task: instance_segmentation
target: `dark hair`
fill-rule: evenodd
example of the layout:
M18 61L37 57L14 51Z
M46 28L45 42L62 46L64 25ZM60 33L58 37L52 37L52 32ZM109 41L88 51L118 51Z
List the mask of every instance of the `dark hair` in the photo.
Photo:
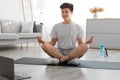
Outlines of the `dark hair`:
M73 4L69 3L63 3L60 7L61 9L68 8L69 8L72 13L73 11Z

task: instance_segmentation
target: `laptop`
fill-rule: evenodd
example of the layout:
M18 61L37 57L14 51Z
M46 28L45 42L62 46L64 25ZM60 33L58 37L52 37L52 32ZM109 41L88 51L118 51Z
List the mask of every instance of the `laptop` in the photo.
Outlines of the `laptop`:
M8 79L9 80L22 80L25 79L30 78L32 77L23 73L18 72L14 72L14 60L10 58L0 56L0 76Z

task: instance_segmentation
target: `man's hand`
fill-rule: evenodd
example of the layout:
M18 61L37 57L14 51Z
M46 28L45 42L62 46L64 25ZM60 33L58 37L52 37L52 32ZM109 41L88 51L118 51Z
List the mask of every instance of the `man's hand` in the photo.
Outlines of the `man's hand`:
M42 38L38 36L37 40L38 40L39 43L43 43L45 42L41 39Z
M88 44L89 44L93 42L94 38L93 36L89 38L88 41L85 42Z

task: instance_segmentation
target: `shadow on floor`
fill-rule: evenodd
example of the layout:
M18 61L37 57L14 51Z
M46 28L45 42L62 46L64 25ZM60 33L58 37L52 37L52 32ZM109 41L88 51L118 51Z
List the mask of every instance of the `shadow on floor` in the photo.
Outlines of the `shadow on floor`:
M8 50L22 48L20 46L16 45L7 45L5 46L0 46L0 51Z

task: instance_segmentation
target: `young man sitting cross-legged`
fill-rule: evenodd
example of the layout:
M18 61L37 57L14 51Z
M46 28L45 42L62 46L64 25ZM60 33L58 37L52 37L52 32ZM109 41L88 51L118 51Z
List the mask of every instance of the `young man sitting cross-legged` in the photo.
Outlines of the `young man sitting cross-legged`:
M85 43L82 38L83 38L83 31L81 27L82 26L80 26L72 21L71 18L71 17L73 13L73 4L69 3L64 3L60 6L61 10L61 14L64 21L56 24L53 28L50 35L51 37L52 38L50 42L46 42L41 39L41 37L38 37L38 42L41 43L42 43L42 47L45 52L50 56L52 57L47 60L48 62L48 64L57 64L67 62L69 64L75 64L75 65L79 64L79 58L80 58L85 54L89 47L89 44L93 42L93 38L92 36L89 40L88 39ZM57 48L53 47L56 45L57 42ZM76 46L76 42L78 42L78 46Z

